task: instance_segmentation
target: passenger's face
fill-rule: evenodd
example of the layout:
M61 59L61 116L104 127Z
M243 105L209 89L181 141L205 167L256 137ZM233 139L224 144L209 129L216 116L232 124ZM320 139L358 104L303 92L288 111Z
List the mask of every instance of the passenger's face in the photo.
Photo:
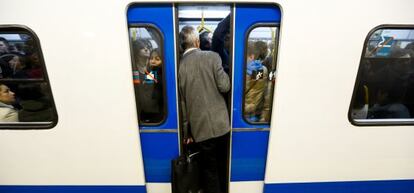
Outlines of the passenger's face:
M230 47L230 35L231 34L227 33L224 40L224 46L228 51Z
M36 53L32 53L34 54L30 55L30 59L34 64L38 65L40 61L39 58L38 54Z
M22 69L23 67L22 63L21 62L19 57L18 56L14 56L9 62L10 66L15 69Z
M8 48L6 44L2 41L0 41L0 53L7 53L8 52Z
M12 104L15 102L15 94L11 91L10 90L7 86L3 85L1 85L0 88L0 102L4 102L3 103L11 105Z
M161 58L160 57L160 56L153 54L155 55L151 55L150 61L150 65L156 67L160 66L162 62Z
M148 58L150 54L150 51L148 47L145 47L139 50L139 56L146 57Z

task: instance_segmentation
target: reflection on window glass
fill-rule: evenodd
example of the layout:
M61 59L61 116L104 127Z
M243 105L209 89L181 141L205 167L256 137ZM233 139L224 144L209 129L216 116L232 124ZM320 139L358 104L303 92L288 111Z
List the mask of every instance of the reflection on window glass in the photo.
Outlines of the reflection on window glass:
M0 34L0 79L34 79L43 78L42 67L39 60L39 56L38 49L35 44L33 39L30 35L24 34Z
M130 34L133 58L132 64L133 80L135 92L135 95L140 125L152 125L161 123L163 121L165 113L164 99L163 84L164 86L163 73L164 61L162 53L161 37L158 31L151 27L130 27Z
M351 108L351 118L355 120L378 119L406 119L414 117L414 62L414 33L414 29L381 29L374 32L369 38L365 48L365 52L361 61L358 81Z
M44 74L44 64L40 57L40 49L32 34L23 29L19 32L8 33L6 29L0 29L0 121L0 125L7 124L7 128L14 128L13 125L17 128L23 128L27 126L39 125L39 128L48 127L57 118L49 83Z
M276 42L277 28L275 27L256 27L249 34L246 47L245 85L244 92L244 105L243 112L245 120L251 123L261 123L266 124L270 122L271 108L273 95L273 91L275 83L276 67L276 60L277 50L275 42Z

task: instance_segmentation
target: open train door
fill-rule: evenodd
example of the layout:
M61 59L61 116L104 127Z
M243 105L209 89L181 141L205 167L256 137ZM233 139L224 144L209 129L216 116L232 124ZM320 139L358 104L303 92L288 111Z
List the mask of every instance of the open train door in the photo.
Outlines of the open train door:
M281 17L281 12L279 6L272 4L264 4L260 5L250 4L235 4L234 37L233 94L232 133L230 183L230 193L245 192L263 192L264 180L270 129L274 89L276 80L277 42Z

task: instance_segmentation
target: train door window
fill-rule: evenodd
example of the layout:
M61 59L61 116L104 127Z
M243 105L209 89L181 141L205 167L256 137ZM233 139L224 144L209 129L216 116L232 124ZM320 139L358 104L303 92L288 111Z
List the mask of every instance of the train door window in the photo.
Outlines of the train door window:
M249 31L246 44L245 57L245 68L243 113L244 119L251 124L269 124L272 106L272 101L276 75L276 56L277 54L276 41L278 29L276 26L260 26L253 26Z
M136 102L138 113L138 118L140 125L159 125L165 120L166 114L164 79L163 71L164 67L163 47L161 43L162 41L162 36L159 30L155 26L149 25L142 26L138 25L136 26L130 26L129 29L130 40L132 51L132 73Z
M348 115L351 122L356 125L401 125L414 123L414 31L414 26L382 26L373 30L368 36L366 40L361 60L358 74Z
M30 29L22 26L0 26L0 129L44 129L54 127L57 123L57 114L41 50L38 38Z

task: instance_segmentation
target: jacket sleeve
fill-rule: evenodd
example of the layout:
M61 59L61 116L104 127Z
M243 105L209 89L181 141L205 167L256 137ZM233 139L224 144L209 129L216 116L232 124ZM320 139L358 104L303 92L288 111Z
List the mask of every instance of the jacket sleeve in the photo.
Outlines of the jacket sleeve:
M184 96L182 92L181 88L179 88L179 95L181 108L182 122L182 127L183 135L184 139L186 139L191 136L189 136L189 130L188 132L189 127L189 123L187 117L187 112L186 105L185 101L183 97Z
M230 82L229 77L225 71L224 71L222 66L222 62L219 55L215 53L212 52L213 71L216 84L218 88L221 93L225 93L229 91L230 89Z

